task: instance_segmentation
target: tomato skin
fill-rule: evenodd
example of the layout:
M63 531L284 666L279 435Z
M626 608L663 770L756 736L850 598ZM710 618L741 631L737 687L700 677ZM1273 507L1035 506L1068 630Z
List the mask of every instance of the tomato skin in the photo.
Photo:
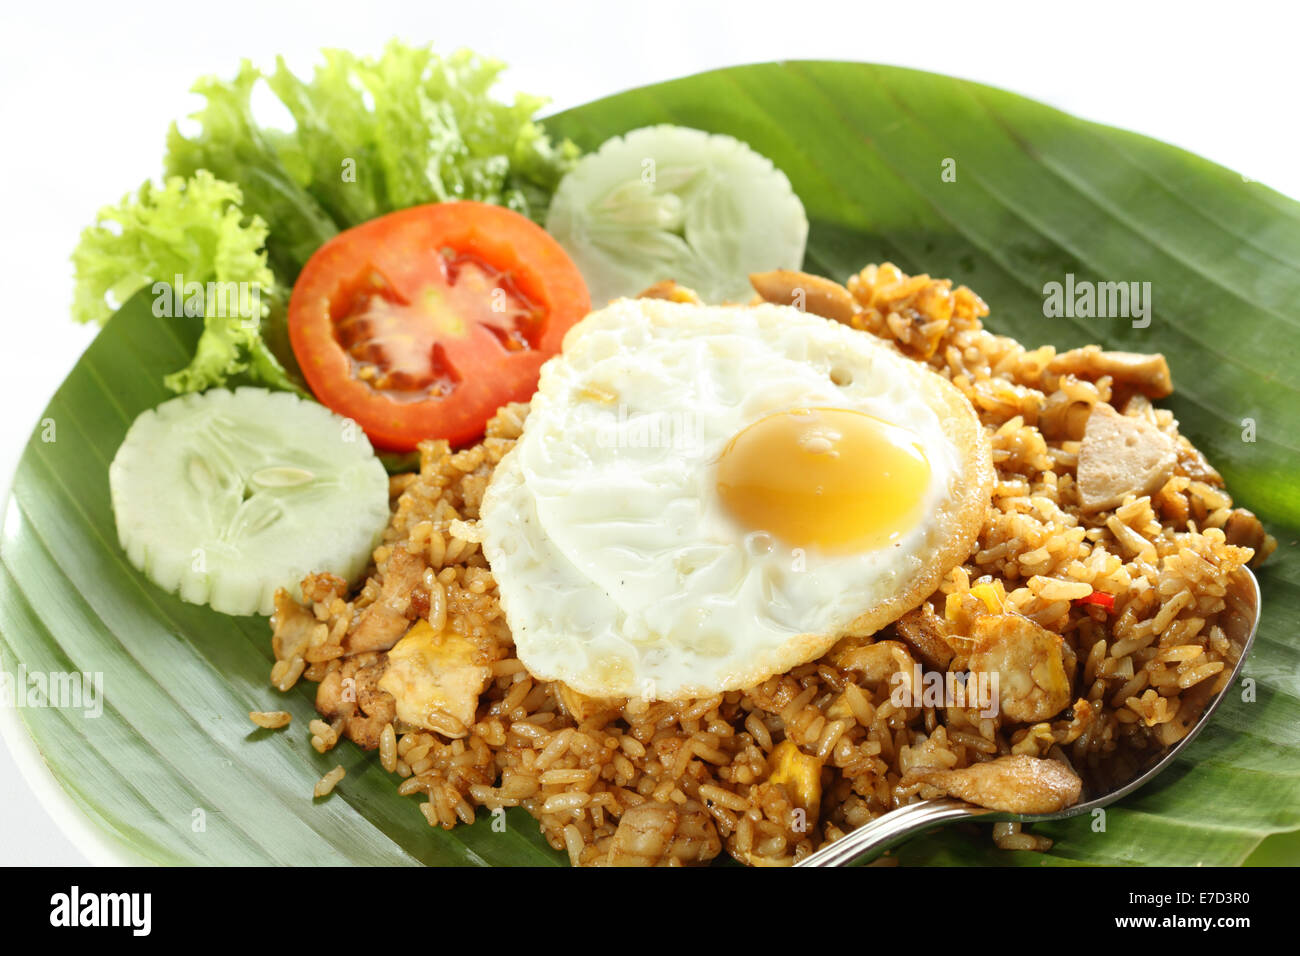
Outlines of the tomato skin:
M391 451L410 451L423 439L442 438L458 446L475 440L499 406L532 397L542 363L560 350L565 332L589 311L590 300L580 272L557 242L529 219L502 207L467 200L412 207L372 220L337 235L318 250L305 265L292 291L288 313L290 343L313 393L327 407L358 422L376 447ZM353 360L336 335L334 313L359 275L381 275L407 311L418 311L419 290L428 289L444 248L471 257L509 275L516 288L544 315L531 348L509 352L482 326L469 321L467 329L442 341L455 363L456 383L447 396L398 397L357 378Z
M1077 599L1076 603L1086 605L1093 605L1098 606L1109 612L1113 611L1115 602L1114 595L1094 589L1091 594L1083 598Z

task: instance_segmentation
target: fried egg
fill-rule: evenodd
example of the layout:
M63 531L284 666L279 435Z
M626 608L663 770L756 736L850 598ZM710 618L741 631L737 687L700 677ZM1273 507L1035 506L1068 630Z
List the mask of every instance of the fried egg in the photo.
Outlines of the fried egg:
M990 447L971 404L950 382L865 332L784 306L717 307L652 300L618 300L572 327L559 354L545 365L521 437L497 467L481 506L480 535L521 660L535 678L558 680L587 696L685 700L749 686L822 655L844 634L871 634L918 605L969 552L985 516L993 479Z

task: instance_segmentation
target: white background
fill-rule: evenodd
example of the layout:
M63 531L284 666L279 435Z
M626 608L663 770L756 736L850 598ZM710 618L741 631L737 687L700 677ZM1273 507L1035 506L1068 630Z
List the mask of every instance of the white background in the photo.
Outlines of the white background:
M1292 4L1086 3L1073 10L1062 4L798 2L772 3L671 2L591 3L420 0L405 4L357 0L292 3L220 1L187 7L172 0L164 3L7 3L0 52L0 266L4 277L0 335L5 360L0 379L0 488L5 494L18 457L47 400L94 334L67 319L72 284L68 256L94 211L159 172L167 124L196 107L188 86L202 73L232 74L242 56L266 66L281 52L296 69L308 68L322 45L375 53L390 36L434 44L443 52L464 45L510 62L509 86L549 95L559 110L618 90L718 66L777 59L826 58L892 63L962 76L1030 95L1081 116L1136 130L1185 147L1294 197L1300 197L1300 134L1297 130L1296 25ZM0 748L0 864L62 864L119 860L57 789L10 711L0 714L6 745Z

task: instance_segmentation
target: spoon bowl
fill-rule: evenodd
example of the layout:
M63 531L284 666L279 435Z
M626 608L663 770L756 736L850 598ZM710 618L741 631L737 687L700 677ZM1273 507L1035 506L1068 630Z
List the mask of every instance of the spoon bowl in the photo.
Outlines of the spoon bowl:
M1170 766L1205 726L1229 690L1235 686L1244 662L1253 644L1260 619L1261 597L1257 580L1249 569L1242 568L1230 579L1226 597L1227 607L1219 622L1230 641L1240 647L1238 659L1222 689L1209 701L1195 724L1183 738L1166 750L1129 781L1058 812L1045 814L1016 814L977 806L951 798L922 800L889 812L825 846L798 862L795 866L841 866L865 863L916 835L941 825L957 821L1034 823L1082 815L1107 806L1144 786Z

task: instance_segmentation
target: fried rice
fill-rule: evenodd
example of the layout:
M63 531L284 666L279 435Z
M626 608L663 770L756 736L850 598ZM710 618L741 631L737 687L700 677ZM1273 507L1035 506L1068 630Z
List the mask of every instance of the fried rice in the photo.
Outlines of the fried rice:
M1232 672L1242 649L1223 628L1229 575L1276 545L1250 513L1234 507L1219 475L1148 396L1167 392L1158 363L1093 348L1058 354L1050 345L1032 349L982 328L988 308L970 289L924 275L908 276L886 262L850 278L838 317L947 377L973 403L993 443L997 482L978 543L923 606L875 635L847 635L825 656L747 689L692 701L596 700L531 676L515 653L491 572L475 540L479 507L494 468L521 433L527 405L501 408L478 445L455 451L442 441L422 444L419 471L391 478L393 514L364 585L351 595L342 579L321 572L304 580L302 603L281 591L273 620L274 686L286 691L302 678L318 684L312 746L324 753L346 738L377 754L434 827L473 823L477 808L523 807L573 864L704 864L723 851L750 865L787 865L874 818L915 800L963 791L974 769L985 771L1014 803L1024 759L1049 760L1092 789L1129 779L1157 752L1179 741ZM436 714L436 730L402 722L393 696L381 687L393 638L420 619L463 642L469 664L486 669L486 685L470 715ZM1099 402L1152 426L1173 441L1178 464L1160 488L1101 511L1083 509L1075 473L1086 422ZM974 672L985 649L974 636L983 628L1005 637L1025 632L1027 687L1004 692L1000 711L896 698L899 675ZM1045 632L1056 643L1065 683L1034 670L1033 636ZM1047 849L1051 842L1014 824L998 824L993 838L1006 849Z

